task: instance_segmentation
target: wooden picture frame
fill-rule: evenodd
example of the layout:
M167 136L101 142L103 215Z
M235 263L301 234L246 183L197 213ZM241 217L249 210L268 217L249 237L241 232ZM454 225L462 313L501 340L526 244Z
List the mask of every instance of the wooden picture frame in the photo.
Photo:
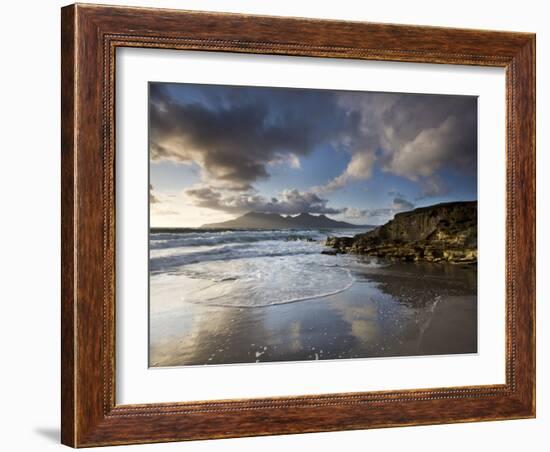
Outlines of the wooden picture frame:
M75 4L62 8L62 443L75 447L157 442L463 422L528 418L535 417L535 34L520 33L195 12ZM115 50L119 47L137 47L357 59L502 67L506 69L506 384L498 385L318 395L310 396L133 405L115 404L115 123Z

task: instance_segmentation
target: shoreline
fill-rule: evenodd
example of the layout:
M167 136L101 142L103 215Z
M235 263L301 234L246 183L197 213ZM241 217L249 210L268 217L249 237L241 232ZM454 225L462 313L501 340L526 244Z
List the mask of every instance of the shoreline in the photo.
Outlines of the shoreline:
M150 367L163 367L270 362L414 356L477 353L477 298L475 290L477 272L445 264L424 264L406 263L365 270L350 268L354 281L349 288L335 294L288 303L267 305L262 307L214 306L182 302L178 310L151 314Z

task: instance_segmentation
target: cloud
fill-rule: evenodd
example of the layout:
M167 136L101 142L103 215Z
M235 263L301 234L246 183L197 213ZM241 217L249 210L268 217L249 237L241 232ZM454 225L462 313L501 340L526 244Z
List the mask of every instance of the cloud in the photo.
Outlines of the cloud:
M160 202L157 197L153 194L153 191L154 189L152 184L149 184L149 200L150 204L155 204Z
M188 188L184 193L194 205L201 207L224 211L230 213L240 214L251 211L267 213L287 214L292 215L301 213L324 214L337 214L342 212L342 209L336 209L327 206L327 200L320 197L316 194L312 192L301 192L296 189L288 189L280 193L278 197L273 197L269 199L253 191L249 192L234 193L230 192L223 192L207 187Z
M446 195L450 192L450 188L448 186L438 175L435 175L421 182L420 192L416 198L418 200L434 197L442 196Z
M392 203L392 210L397 211L395 212L401 211L405 211L410 210L414 208L414 204L404 199L398 198L394 198L393 202Z
M201 169L203 181L220 187L246 191L251 190L253 182L269 178L268 165L287 164L293 168L300 168L300 157L307 155L319 144L342 139L347 130L354 128L354 122L336 103L336 95L330 91L260 89L243 87L224 87L210 86L208 90L201 89L200 93L204 98L200 102L196 100L198 85L170 85L170 91L165 84L150 84L150 156L153 161L168 160L183 163L196 163Z
M344 172L332 180L326 185L314 188L315 190L321 193L326 192L330 192L346 186L350 182L364 179L368 179L371 175L375 160L375 157L373 153L357 153L352 156L351 159Z
M206 85L152 83L150 87L149 117L150 121L150 155L152 161L168 160L183 164L195 164L200 168L201 184L219 192L234 191L233 198L253 196L255 183L269 178L273 167L282 166L300 171L304 158L320 147L327 147L349 156L348 164L341 172L309 191L323 197L352 183L369 179L376 171L402 177L416 184L419 199L445 195L451 190L442 179L443 172L475 174L477 159L477 102L475 97L414 94L266 88ZM225 193L222 198L229 200L232 195Z
M407 211L414 209L415 205L403 198L395 197L389 206L381 208L370 209L346 208L342 209L343 216L348 219L355 220L369 221L378 224L382 224L390 220L396 213Z
M400 192L400 191L393 189L389 191L388 192L388 196L393 197L401 198L405 198L405 195Z
M440 124L435 127L421 130L412 140L402 143L390 155L386 164L385 169L397 175L403 176L416 182L421 178L426 179L434 175L439 168L453 159L454 155L459 152L462 148L467 149L466 144L462 135L462 131L455 116L449 116Z
M348 207L342 210L342 212L345 218L350 219L358 219L365 218L368 214L368 210L356 208L354 207Z
M177 210L163 209L155 209L155 215L163 215L161 216L170 215L180 215L180 212L176 211Z
M477 103L475 97L465 96L443 96L414 94L364 93L360 96L355 93L344 93L339 98L339 106L360 117L357 131L349 139L350 164L342 173L320 188L320 192L329 192L342 187L353 181L370 178L375 163L383 171L418 182L420 187L420 196L425 197L442 195L446 190L437 173L443 168L461 172L475 172L477 159Z
M277 155L275 158L268 162L269 165L274 166L287 166L293 169L301 169L301 162L299 158L294 154L290 153L285 155Z

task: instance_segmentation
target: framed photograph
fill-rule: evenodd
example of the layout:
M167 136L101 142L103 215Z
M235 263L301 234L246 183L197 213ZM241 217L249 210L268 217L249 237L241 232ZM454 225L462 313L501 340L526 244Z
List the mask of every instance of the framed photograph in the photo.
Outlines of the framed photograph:
M62 443L79 447L524 418L535 417L535 38L534 34L75 4L62 8Z

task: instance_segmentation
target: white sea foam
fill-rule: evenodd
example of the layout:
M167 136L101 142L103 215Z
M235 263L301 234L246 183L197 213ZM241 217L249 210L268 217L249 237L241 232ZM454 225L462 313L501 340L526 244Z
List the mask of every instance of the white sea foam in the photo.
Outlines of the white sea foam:
M152 234L150 259L151 281L151 309L156 312L170 310L183 303L245 308L260 307L307 300L322 297L344 291L353 284L353 278L347 264L346 256L328 256L320 254L324 247L321 241L328 235L322 231L238 231L175 233ZM359 231L346 231L350 236ZM340 231L330 231L331 235Z

